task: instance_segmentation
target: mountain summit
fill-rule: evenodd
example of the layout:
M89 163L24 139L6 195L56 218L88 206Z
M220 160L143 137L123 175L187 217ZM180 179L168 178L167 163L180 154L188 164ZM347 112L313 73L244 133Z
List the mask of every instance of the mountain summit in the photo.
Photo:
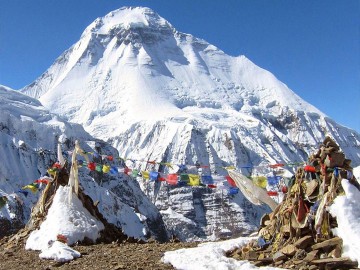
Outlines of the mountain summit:
M124 155L142 159L149 157L168 162L188 162L193 163L197 160L204 164L210 164L213 170L217 167L227 165L239 166L245 164L257 165L277 162L300 161L305 160L324 138L325 134L334 137L338 144L345 150L355 166L360 165L360 135L354 131L339 125L297 95L269 72L257 66L244 56L232 57L203 40L178 31L168 22L149 8L138 7L126 8L116 10L101 18L97 19L85 29L79 41L61 55L46 72L33 83L23 88L22 92L39 99L45 107L71 121L79 123L94 136L109 141Z
M160 30L163 32L170 31L171 34L175 30L168 21L167 21L152 10L148 8L135 7L131 7L127 8L125 7L109 13L106 17L96 19L93 23L88 26L82 35L86 35L94 33L96 34L111 35L119 31L134 29L153 29L156 34ZM120 36L118 32L118 36Z

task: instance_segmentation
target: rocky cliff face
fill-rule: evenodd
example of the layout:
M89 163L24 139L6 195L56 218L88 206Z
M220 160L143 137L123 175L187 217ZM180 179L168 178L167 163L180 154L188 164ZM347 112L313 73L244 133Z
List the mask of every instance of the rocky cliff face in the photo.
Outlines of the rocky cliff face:
M200 187L190 187L174 188L164 187L162 191L158 196L156 203L171 234L183 241L206 239L211 240L225 239L242 235L247 235L257 230L260 218L265 213L270 211L266 206L260 207L253 205L243 197L241 193L233 195L229 195L227 190L223 190Z

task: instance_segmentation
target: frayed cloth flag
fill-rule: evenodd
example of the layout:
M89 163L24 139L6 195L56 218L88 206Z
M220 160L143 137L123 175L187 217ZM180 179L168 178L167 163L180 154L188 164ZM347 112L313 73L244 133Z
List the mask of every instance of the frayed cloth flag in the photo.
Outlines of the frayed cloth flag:
M231 187L236 187L236 184L234 180L228 175L226 176L225 177L227 181Z
M35 183L27 185L21 188L24 189L29 189L32 193L36 193L38 190L38 184L33 184Z
M267 180L268 185L274 186L279 184L279 180L280 181L282 177L280 176L269 176L268 175Z
M236 185L241 191L246 198L252 203L256 205L261 205L259 204L265 203L274 211L277 205L277 203L267 194L266 190L263 189L257 186L249 179L242 175L242 174L232 170L228 171L230 177L235 181Z

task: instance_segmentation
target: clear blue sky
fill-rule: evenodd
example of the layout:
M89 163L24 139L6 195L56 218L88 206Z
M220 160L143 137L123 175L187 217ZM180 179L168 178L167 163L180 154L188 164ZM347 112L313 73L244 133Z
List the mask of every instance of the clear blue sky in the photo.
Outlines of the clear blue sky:
M244 55L261 67L270 71L296 93L339 123L360 131L360 40L359 36L360 22L360 0L354 0L221 0L142 0L123 1L117 0L0 0L0 84L19 89L32 82L46 70L55 60L62 53L78 40L82 32L93 20L123 6L147 6L169 21L177 30L202 38L221 49L226 53L233 56Z

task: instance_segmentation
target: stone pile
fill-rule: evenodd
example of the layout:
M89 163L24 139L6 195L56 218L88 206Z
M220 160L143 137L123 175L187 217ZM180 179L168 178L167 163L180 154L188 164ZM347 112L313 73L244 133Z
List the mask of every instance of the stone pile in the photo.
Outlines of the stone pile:
M340 150L339 146L331 138L326 137L316 154L310 156L307 165L298 169L288 187L288 191L283 200L273 212L264 216L261 221L257 240L252 241L247 245L229 252L228 256L241 260L248 260L259 266L271 266L289 269L311 270L316 269L357 269L358 263L342 256L342 239L332 234L332 228L337 227L337 221L327 210L327 206L331 204L337 196L344 194L341 184L341 179L347 179L360 190L359 185L352 173L351 163Z

